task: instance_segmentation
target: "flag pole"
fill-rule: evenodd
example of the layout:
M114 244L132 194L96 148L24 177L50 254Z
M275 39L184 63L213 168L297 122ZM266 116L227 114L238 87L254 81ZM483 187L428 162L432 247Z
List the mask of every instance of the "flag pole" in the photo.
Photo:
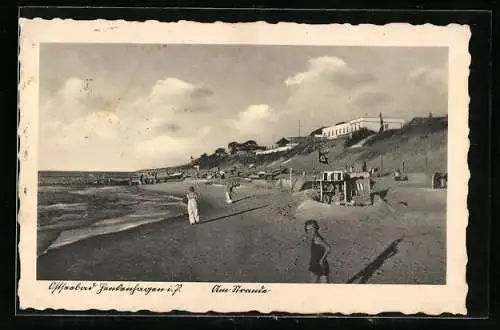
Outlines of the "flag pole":
M313 156L314 154L313 159L313 167L312 171L314 176L315 170L315 165L316 161L315 163L316 155L316 143L315 143L316 141L314 135L313 138Z

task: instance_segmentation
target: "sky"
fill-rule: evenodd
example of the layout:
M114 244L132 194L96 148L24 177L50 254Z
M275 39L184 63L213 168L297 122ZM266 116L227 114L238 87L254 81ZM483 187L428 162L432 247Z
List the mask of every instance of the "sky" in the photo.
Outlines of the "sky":
M447 114L448 76L447 48L425 47L278 46L260 45L153 45L128 44L42 44L40 48L39 119L39 170L71 170L86 171L105 170L130 171L145 168L181 165L205 152L209 154L233 141L255 140L262 145L271 145L282 137L305 135L318 128L365 115L403 118L407 120L419 116Z

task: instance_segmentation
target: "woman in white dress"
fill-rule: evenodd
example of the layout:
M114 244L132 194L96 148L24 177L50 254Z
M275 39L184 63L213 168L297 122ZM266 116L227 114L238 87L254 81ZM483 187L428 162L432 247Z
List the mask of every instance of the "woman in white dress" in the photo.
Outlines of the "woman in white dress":
M230 204L231 203L233 203L232 196L233 188L233 184L231 180L229 178L226 182L226 189L225 193L226 197L226 202Z
M199 223L198 203L199 197L197 193L195 192L194 187L190 186L188 190L187 195L187 205L189 220L190 224L193 225Z

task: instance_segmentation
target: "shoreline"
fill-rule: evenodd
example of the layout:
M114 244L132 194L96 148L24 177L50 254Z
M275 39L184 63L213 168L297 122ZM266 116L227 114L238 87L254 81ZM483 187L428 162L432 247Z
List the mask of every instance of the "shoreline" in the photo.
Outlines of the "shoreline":
M162 218L158 218L153 215L142 216L151 220L144 219L145 223L132 223L124 224L125 228L119 228L116 230L97 234L82 238L55 244L62 234L75 231L81 231L90 230L99 227L99 223L120 218L141 218L132 211L122 214L116 218L108 218L97 221L93 223L72 226L68 224L60 223L50 224L39 227L40 231L37 234L45 237L44 248L38 247L37 258L46 254L47 252L57 250L79 242L85 240L102 237L136 229L143 226L156 224L157 222L174 221L181 219L188 221L187 206L181 201L178 202L184 204L184 209L181 214L177 213ZM184 190L190 185L198 185L206 181L200 180L195 181L187 181L181 182L169 182L152 185L136 186L132 188L140 190L157 195L164 193L167 198L177 198L182 201L183 195L180 190ZM214 198L214 191L223 189L225 185L206 185L202 186L198 186L204 193L202 194L199 202L200 216L203 217L203 213L213 214L214 209L222 210L227 209L227 205L219 199ZM83 194L76 192L71 193L85 196L88 194ZM96 188L92 186L83 188Z
M170 282L218 282L305 283L309 281L308 262L310 249L304 235L303 224L306 219L317 218L321 234L333 245L329 261L332 270L331 279L333 283L362 283L441 284L445 282L446 267L445 192L437 191L429 195L427 189L395 189L389 197L396 212L392 212L388 206L381 202L373 206L348 208L318 203L307 198L306 193L293 193L246 186L236 190L237 203L225 204L223 188L203 184L195 186L201 195L203 205L200 209L201 223L193 226L189 224L187 216L179 216L162 221L140 225L123 231L95 236L49 251L37 259L37 280L68 280ZM160 193L171 194L183 191L192 182L181 184L160 184L142 187ZM398 245L394 256L382 258L386 249ZM410 204L406 207L398 203L401 198Z
M61 191L52 187L42 192L49 193L48 197L43 197L41 202L38 206L38 210L42 209L47 214L42 214L44 218L53 216L54 212L59 215L54 217L62 219L37 225L37 258L49 251L61 248L85 239L132 229L136 227L185 215L187 211L182 208L181 214L172 209L172 214L164 216L165 212L159 211L141 215L140 203L154 198L162 194L135 186L131 187L125 187L63 186ZM165 194L165 198L172 201L164 204L178 205L182 203L182 194ZM74 205L73 200L80 201L79 205L86 206L71 213L71 208L65 209L69 205ZM55 203L50 203L50 195L54 194L63 195L62 201ZM103 214L96 213L96 208L111 208ZM117 200L119 205L108 206L109 198ZM115 193L128 198L122 199L116 199ZM136 207L131 206L127 203L134 203ZM60 209L54 206L61 206ZM37 216L41 216L40 211Z

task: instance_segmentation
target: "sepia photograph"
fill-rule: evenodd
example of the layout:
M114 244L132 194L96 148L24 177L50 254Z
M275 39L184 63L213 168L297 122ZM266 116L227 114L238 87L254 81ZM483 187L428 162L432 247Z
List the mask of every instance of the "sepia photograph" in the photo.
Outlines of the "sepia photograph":
M42 44L40 48L40 85L37 250L37 278L43 280L86 280L250 282L292 282L444 284L446 271L447 77L447 48L307 46L82 44Z
M338 296L383 297L379 306L348 304L351 312L384 311L421 292L422 296L400 310L443 312L449 302L453 311L462 311L465 303L465 230L467 219L467 119L467 30L457 26L414 29L409 25L351 27L340 31L334 40L328 42L328 26L310 28L294 25L191 24L195 32L180 34L181 23L168 24L162 38L148 37L146 25L160 34L161 23L137 23L125 29L102 21L100 29L84 22L46 21L48 34L39 34L35 53L25 58L25 78L20 81L21 91L32 90L29 100L21 104L21 173L21 257L21 293L36 286L50 297L62 297L56 305L75 309L88 299L108 293L109 300L96 300L92 308L138 308L115 295L162 291L183 301L160 306L161 296L155 296L155 310L224 311L342 311L324 299L316 305L306 305L299 292L315 297L324 290L341 290ZM63 23L76 25L72 37L55 32ZM286 302L287 284L298 296ZM212 295L205 303L191 301L195 296ZM34 21L24 44L37 34ZM26 67L36 70L36 76L26 77ZM416 38L402 38L402 28ZM257 32L270 30L268 39ZM143 38L131 38L130 30ZM232 303L230 294L240 295ZM240 27L240 33L227 32ZM367 295L358 296L366 287Z

